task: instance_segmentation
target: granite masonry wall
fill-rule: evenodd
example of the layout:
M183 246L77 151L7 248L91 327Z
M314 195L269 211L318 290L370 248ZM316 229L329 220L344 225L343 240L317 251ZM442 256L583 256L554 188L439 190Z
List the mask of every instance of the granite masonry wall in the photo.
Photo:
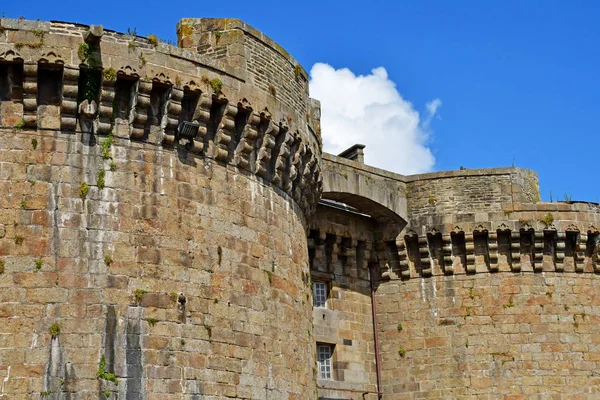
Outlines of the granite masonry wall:
M600 397L600 377L598 373L600 359L599 324L600 320L599 281L595 275L570 272L517 273L500 272L493 274L438 276L404 281L396 280L381 284L377 289L382 366L382 380L385 399L591 399Z
M311 296L302 278L308 273L304 223L302 213L285 195L247 174L193 157L117 138L109 151L116 168L112 172L99 147L84 145L77 135L3 131L0 147L0 185L2 192L0 219L1 301L0 350L1 397L14 399L44 398L53 399L114 398L137 399L221 398L226 397L255 399L276 398L304 399L314 394L312 351L312 341L306 328L312 322L310 303L300 299ZM119 385L97 374L105 358L105 372L115 374ZM105 171L104 184L99 185L99 171ZM89 186L84 197L84 182ZM292 339L298 347L288 345Z
M181 47L195 52L207 58L223 62L237 70L243 71L245 83L252 87L267 93L267 102L276 98L281 107L300 115L300 121L314 119L318 122L318 118L311 118L311 105L309 101L308 84L308 75L299 63L286 51L274 41L261 32L237 19L184 18L177 24L178 39ZM312 123L308 125L320 135L319 130ZM290 115L293 119L297 115Z
M435 228L441 231L451 231L457 224L474 227L483 222L487 223L494 220L500 220L505 218L503 204L539 202L539 189L535 172L518 168L496 168L494 169L482 169L451 171L415 175L406 177L406 196L408 200L407 208L408 222L407 230L411 230L420 235L427 233L423 229Z
M400 176L364 166L352 173L353 162L325 155L324 196L338 200L349 199L358 211L346 205L323 203L318 209L308 249L318 243L322 246L308 255L319 260L310 264L314 279L325 279L316 266L335 265L340 255L354 254L347 238L360 237L371 242L368 263L377 265L375 300L380 353L382 399L561 398L598 398L596 321L599 317L596 274L600 269L598 252L600 215L594 203L540 203L537 179L535 172L514 168L451 171L411 176ZM314 311L315 331L326 332L330 337L320 342L336 343L334 359L346 357L343 326L357 317L344 311L353 309L352 304L333 299L335 310ZM386 210L406 219L406 224L396 224L396 241L383 240L377 233L386 213L368 204L383 206L390 201L384 194L393 184L405 186L405 192L397 194L395 204ZM367 293L342 268L332 274L331 288L350 282L355 293ZM361 394L320 390L326 398L360 398ZM344 377L327 383L329 387L354 388ZM354 184L368 172L377 178L362 178L364 183ZM375 359L369 352L362 354L363 360ZM335 212L323 211L329 207L336 207Z
M317 343L331 345L334 349L333 368L333 380L318 379L319 395L325 398L363 399L363 393L367 391L370 399L376 398L377 388L373 320L369 276L369 264L373 259L374 252L374 234L377 224L373 219L356 213L349 213L330 206L320 205L312 223L308 240L311 280L325 283L328 288L328 299L326 307L314 307L313 312L314 339Z
M320 192L320 140L312 128L318 125L318 103L308 99L305 82L297 85L305 90L295 103L247 83L247 69L162 43L155 37L143 38L70 23L1 19L0 24L0 304L0 398L13 399L303 399L316 397L314 342L310 328L312 317L306 230ZM179 130L182 120L190 123L191 131ZM282 72L294 76L294 65Z
M177 25L178 47L165 44L153 34L146 38L70 23L1 19L0 24L0 399L38 399L347 399L598 398L598 274L600 270L600 208L594 203L541 203L536 173L518 168L453 171L404 176L362 165L363 145L337 156L321 153L320 102L309 97L307 73L284 49L257 30L236 19L184 19ZM332 347L332 379L318 379L315 347L321 343ZM312 283L326 283L327 306L313 308Z
M381 275L376 294L384 398L397 399L433 398L440 399L500 398L504 399L557 398L584 399L600 397L597 372L600 349L596 335L600 309L597 297L599 284L596 275L600 270L598 251L600 214L595 203L539 203L537 180L533 172L511 168L503 169L447 172L408 177L408 225L397 238L393 256L380 261Z

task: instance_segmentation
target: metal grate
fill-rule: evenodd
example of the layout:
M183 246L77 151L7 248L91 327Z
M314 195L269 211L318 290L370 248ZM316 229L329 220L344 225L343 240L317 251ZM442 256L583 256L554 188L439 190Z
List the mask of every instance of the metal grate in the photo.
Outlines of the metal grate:
M196 123L188 121L182 121L179 125L177 129L176 140L183 139L193 140L197 133L199 129L199 125Z

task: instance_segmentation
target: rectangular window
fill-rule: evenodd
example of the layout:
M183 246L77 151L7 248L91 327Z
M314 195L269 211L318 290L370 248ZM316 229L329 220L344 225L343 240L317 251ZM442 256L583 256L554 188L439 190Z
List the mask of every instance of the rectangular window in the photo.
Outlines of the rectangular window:
M171 90L171 86L158 82L153 82L150 97L150 105L147 110L147 126L160 126L162 122L163 116L165 114Z
M0 62L0 102L5 101L18 101L22 99L23 73L23 63L4 63Z
M317 367L319 375L319 379L332 379L332 345L323 345L319 344L317 347Z
M137 80L124 76L118 75L114 87L115 96L113 102L113 117L128 120L133 104L133 100L136 94L137 88Z
M62 80L63 76L63 66L59 64L39 64L37 80L38 78L38 98L37 100L39 105L52 105L57 106L61 105L62 97L62 90L63 84Z
M200 92L196 91L184 90L183 97L181 103L181 110L179 116L179 122L186 121L194 121L194 115L200 99Z
M313 303L314 307L318 307L322 308L326 307L327 295L327 288L325 282L313 282Z

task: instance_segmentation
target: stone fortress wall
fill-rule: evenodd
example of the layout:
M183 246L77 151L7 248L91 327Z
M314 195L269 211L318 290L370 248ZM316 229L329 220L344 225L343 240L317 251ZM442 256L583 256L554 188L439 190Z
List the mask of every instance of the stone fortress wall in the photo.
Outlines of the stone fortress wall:
M430 398L497 398L510 399L551 398L600 398L599 386L600 348L597 337L600 318L599 283L596 275L600 270L598 255L600 213L597 205L590 203L540 203L536 173L513 168L487 170L469 170L430 174L408 177L408 224L398 238L393 260L384 267L376 295L379 317L383 391L395 399Z
M0 354L0 399L41 399L274 399L557 398L600 398L598 391L598 255L600 207L592 203L542 203L535 172L516 168L453 171L404 176L364 165L360 145L338 156L321 153L320 105L309 97L307 73L286 51L260 32L236 19L182 19L177 26L179 48L148 38L69 23L1 19L0 24ZM332 378L322 380L315 366L317 345L331 346ZM311 281L327 285L327 306L313 307ZM193 121L192 137L176 131L183 121Z
M315 397L314 364L305 222L316 209L320 182L320 139L318 135L318 102L308 99L306 72L263 36L257 39L234 20L194 20L194 24L208 24L223 34L205 54L160 43L154 38L143 38L70 23L1 19L0 24L0 313L0 399L219 399L224 397L254 399L303 399ZM181 138L174 133L180 121L193 121L198 130L193 138ZM238 54L235 62L220 59L223 44L227 56L252 42L252 54ZM275 90L256 84L262 64L265 78L279 85ZM188 44L186 22L181 22L180 42Z
M373 374L360 375L368 382L359 385L346 377L349 370L376 371L376 356L372 345L361 350L359 333L374 328L368 297L369 266L374 265L376 324L379 344L380 390L384 399L442 398L447 399L487 398L518 399L541 398L599 398L597 372L600 348L596 336L600 310L598 300L598 252L600 215L594 203L540 203L537 175L532 171L515 168L449 171L409 176L402 176L367 166L356 160L349 160L325 154L323 198L342 200L357 210L329 204L319 206L309 239L309 256L314 279L329 281L333 306L329 310L315 313L315 333L316 341L335 344L336 370L344 377L336 382L319 380L322 398L363 398L361 393L348 391L360 388L376 399L377 381ZM393 241L382 226L388 220L373 202L401 216L405 222L395 225L397 235ZM384 194L393 186L398 187L393 206ZM362 308L338 298L362 298ZM349 329L358 319L365 322L361 329ZM375 341L372 333L362 341ZM337 392L326 388L343 389Z

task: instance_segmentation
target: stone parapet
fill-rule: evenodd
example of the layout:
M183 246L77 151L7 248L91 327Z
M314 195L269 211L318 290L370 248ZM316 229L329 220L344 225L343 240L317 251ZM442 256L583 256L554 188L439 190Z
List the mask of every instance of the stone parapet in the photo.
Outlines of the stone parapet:
M489 229L483 225L477 226L474 230L466 231L457 225L451 233L443 233L433 229L426 234L421 236L410 230L401 238L396 241L397 259L391 258L382 272L383 279L405 279L443 275L503 272L542 272L547 271L589 273L600 273L599 254L600 235L596 226L583 223L570 223L565 230L558 230L551 219L553 214L546 214L546 220L531 225L526 221L516 221L509 224L502 223L494 229ZM544 228L536 230L533 226L543 224Z
M181 47L196 52L206 58L220 62L230 67L244 80L267 95L267 102L276 99L295 111L303 108L309 120L310 107L308 94L308 75L299 63L284 49L271 39L256 29L238 19L192 18L184 18L177 25L178 42Z

